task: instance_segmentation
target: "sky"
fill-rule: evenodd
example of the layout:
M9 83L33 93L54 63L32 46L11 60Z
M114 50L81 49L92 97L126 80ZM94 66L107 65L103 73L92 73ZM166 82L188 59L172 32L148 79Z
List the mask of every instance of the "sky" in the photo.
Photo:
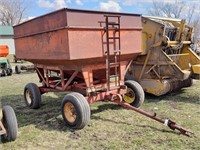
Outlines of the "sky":
M30 19L53 11L62 8L66 7L69 8L82 9L95 10L112 11L121 12L134 13L139 14L148 15L148 9L152 9L152 0L26 0L29 4L29 10L28 15ZM200 0L191 0L189 1L185 0L181 0L186 2L186 4L199 3L200 3ZM161 2L165 1L164 2L172 3L176 0L160 0Z

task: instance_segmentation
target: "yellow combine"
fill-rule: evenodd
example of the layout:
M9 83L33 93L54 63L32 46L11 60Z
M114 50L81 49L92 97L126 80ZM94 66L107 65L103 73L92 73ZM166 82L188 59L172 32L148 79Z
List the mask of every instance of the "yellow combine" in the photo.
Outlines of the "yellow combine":
M126 79L130 79L135 80L140 83L143 88L145 92L153 94L159 96L175 90L190 86L192 85L192 79L200 79L200 59L196 53L190 48L192 32L193 28L185 24L185 20L156 17L143 16L142 19L143 30L142 34L143 42L143 52L137 59L133 60L130 66L126 75Z

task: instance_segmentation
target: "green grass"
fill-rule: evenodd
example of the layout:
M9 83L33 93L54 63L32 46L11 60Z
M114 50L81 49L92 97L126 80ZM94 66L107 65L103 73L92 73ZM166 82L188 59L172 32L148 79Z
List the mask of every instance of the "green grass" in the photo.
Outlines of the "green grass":
M134 149L138 150L165 149L173 150L182 149L187 150L192 149L200 149L200 97L199 93L200 89L200 81L196 81L192 87L180 90L180 91L163 96L157 97L150 95L146 95L145 102L141 108L147 111L152 112L156 110L157 115L164 118L171 118L184 127L192 130L196 136L192 138L180 135L178 131L173 131L159 123L156 122L133 111L124 109L110 102L98 102L91 105L91 120L88 126L81 130L73 130L65 126L61 114L61 102L66 93L47 93L42 96L42 104L41 109L33 110L26 107L23 96L23 89L26 83L31 82L38 83L38 79L35 73L25 73L18 75L14 74L10 77L6 77L0 78L0 87L1 105L9 104L13 107L16 113L19 126L19 135L16 141L0 144L0 149L6 149L20 150L29 149L33 150L54 149L58 150L67 149L78 149L82 150L87 149L93 149L97 150L106 149Z

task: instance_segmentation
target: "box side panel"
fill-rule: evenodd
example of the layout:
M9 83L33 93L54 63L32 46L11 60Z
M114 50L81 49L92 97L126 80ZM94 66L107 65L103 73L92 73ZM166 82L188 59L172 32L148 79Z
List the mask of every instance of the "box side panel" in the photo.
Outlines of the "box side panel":
M71 60L78 59L85 59L89 58L102 57L106 56L105 54L106 50L106 46L102 41L102 32L104 31L94 30L90 31L84 30L86 31L71 30L73 31L69 31L69 41L70 45L69 46L70 58ZM125 30L121 31L121 55L139 53L141 53L141 47L142 43L141 42L141 31L139 30ZM110 52L112 55L114 49L113 44L110 44Z
M66 46L68 45L67 30L65 29L61 30L59 30L52 32L48 32L31 36L19 38L15 39L16 53L17 57L21 59L30 60L31 58L31 60L35 59L35 60L39 59L48 60L54 60L69 59L68 47Z
M100 27L100 23L99 22L105 21L105 19L104 15L108 15L106 12L102 13L94 13L85 11L83 12L77 12L71 11L73 12L68 11L67 14L68 26L74 26L91 27ZM136 15L132 14L134 15L119 15L121 16L120 21L121 28L129 28L142 27L141 22L141 16ZM110 18L109 21L114 22L116 21L116 18ZM112 14L108 14L110 15L112 15ZM115 15L114 13L113 15Z
M66 11L64 10L59 10L61 11L54 12L50 14L39 17L21 24L14 27L14 33L15 37L17 37L32 34L36 34L41 32L45 32L50 30L54 30L59 28L64 27L67 25L66 15Z
M99 12L95 13L84 11L85 12L68 11L67 13L68 27L73 27L73 30L69 30L69 44L70 42L69 48L70 58L71 60L76 59L82 59L100 57L105 57L106 45L102 43L105 42L106 38L105 33L103 36L102 34L104 31L103 26L104 28L105 24L102 24L102 26L100 26L100 22L105 21L105 19L104 15L107 15L106 11L105 13ZM120 18L121 36L121 54L128 54L141 53L142 51L142 37L141 16L137 15L126 15L122 14ZM112 22L117 22L116 18L109 18L111 23ZM113 50L113 44L110 44L110 49ZM117 41L116 44L117 46Z
M73 31L69 31L69 40L70 46L69 44L70 55L70 59L84 59L89 58L102 57L102 45L101 32L99 31L89 31L85 30L83 31L75 30L71 30Z
M141 53L142 51L141 46L142 48L142 34L141 30L125 30L121 32L121 53L124 54L128 54Z

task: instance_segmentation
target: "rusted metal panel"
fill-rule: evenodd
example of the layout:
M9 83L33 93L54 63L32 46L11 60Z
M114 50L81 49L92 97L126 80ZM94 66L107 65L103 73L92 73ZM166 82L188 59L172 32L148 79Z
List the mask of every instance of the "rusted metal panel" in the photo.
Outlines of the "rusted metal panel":
M68 31L69 43L70 43L69 46L70 59L83 59L90 58L101 57L103 56L101 36L101 32L99 31L82 31L75 30L71 31Z
M34 63L39 63L43 64L64 66L65 65L73 65L74 67L74 62L71 60L77 60L79 64L93 64L98 59L99 63L105 62L105 53L102 33L104 32L104 28L100 26L100 21L105 21L104 15L108 14L117 15L121 15L121 56L130 54L135 56L139 55L142 51L142 37L141 16L132 14L116 13L89 11L66 9L61 9L61 10L39 17L21 24L14 27L16 54L18 58L23 59L30 61ZM126 59L129 57L122 57L122 59Z
M101 21L105 21L104 15L117 15L121 16L120 21L120 27L123 28L141 28L141 16L137 14L116 13L112 12L112 13L107 12L93 11L85 11L69 9L68 8L67 13L68 26L76 26L91 27L89 28L94 27L98 28L100 24L99 22ZM115 18L113 18L109 21L111 21L115 22Z
M32 34L37 34L41 32L46 32L52 30L59 29L57 28L65 27L67 25L66 14L65 9L64 9L44 15L33 19L18 25L14 26L14 35L18 37Z
M37 34L32 36L22 37L24 38L19 38L15 40L16 52L16 56L22 59L31 60L31 59L38 60L67 60L69 59L68 48L68 43L67 30L62 29L64 30L59 30L55 32L48 32L41 34Z

